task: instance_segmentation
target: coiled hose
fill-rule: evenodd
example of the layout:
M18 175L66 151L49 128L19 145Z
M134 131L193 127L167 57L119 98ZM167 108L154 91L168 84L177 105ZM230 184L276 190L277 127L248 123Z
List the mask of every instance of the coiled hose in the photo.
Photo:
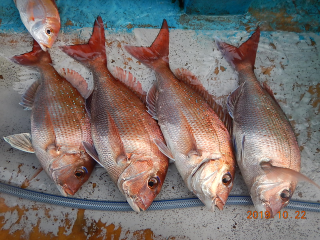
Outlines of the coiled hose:
M30 200L35 201L67 207L74 208L86 209L90 210L111 211L133 211L129 204L127 202L107 201L90 200L84 199L72 198L60 196L28 190L2 183L0 183L0 192L12 195L20 198L24 198ZM182 199L162 200L154 201L148 210L164 210L180 208L184 208L204 206L204 204L197 198L185 198L187 199ZM286 208L291 209L306 211L320 212L320 203L306 202L295 201L291 201ZM226 205L253 205L252 201L250 196L229 196Z

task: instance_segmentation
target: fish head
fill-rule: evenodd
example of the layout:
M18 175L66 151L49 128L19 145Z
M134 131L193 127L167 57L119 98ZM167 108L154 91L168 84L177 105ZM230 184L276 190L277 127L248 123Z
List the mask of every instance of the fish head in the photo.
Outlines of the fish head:
M33 37L39 44L43 51L47 51L47 48L51 48L57 37L60 30L60 18L51 17L47 17L45 20L37 19L31 27L30 32Z
M213 212L216 206L220 210L222 210L227 200L229 194L233 186L233 183L235 171L235 164L227 164L224 158L220 158L218 159L208 159L203 161L199 166L191 175L188 180L188 185L203 203ZM226 161L234 163L235 159L231 157L230 161Z
M132 161L128 167L123 171L118 180L118 188L122 191L133 210L137 212L141 210L145 211L151 204L160 191L165 178L168 166L168 161L163 161L163 163L158 165L156 161L154 161L150 160L138 160Z
M297 181L290 179L285 180L281 178L277 179L278 178L271 178L266 175L261 175L263 176L258 177L252 186L250 193L255 207L258 211L268 212L269 216L272 217L276 214L283 208L288 205L297 184Z
M49 172L52 178L53 179L62 195L66 196L75 194L83 184L87 181L91 174L93 170L95 165L95 161L83 150L71 152L65 152L60 154L56 157L56 150L50 151L55 153L50 155L54 157L52 162L49 167Z

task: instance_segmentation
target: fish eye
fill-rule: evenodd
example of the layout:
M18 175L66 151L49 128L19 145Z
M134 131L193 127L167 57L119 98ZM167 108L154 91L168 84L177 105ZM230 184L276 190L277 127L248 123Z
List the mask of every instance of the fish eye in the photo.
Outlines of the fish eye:
M222 183L227 186L231 183L232 178L230 173L229 172L225 174L224 174L222 178Z
M285 189L285 190L282 191L280 195L281 198L283 202L285 202L289 201L290 197L290 191Z
M153 177L149 179L148 182L148 187L151 189L153 189L157 187L159 183L159 178L157 177Z
M52 32L53 34L53 30L50 28L46 28L46 30L45 31L47 35L51 35Z
M81 168L76 169L74 175L79 179L84 177L88 172L86 168L85 167L81 167Z

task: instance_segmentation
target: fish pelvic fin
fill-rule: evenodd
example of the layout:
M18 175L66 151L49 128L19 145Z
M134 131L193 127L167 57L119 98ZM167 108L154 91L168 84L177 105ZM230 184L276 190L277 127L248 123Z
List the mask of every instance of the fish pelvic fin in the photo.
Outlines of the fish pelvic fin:
M25 53L21 55L17 55L11 58L11 62L12 61L15 63L22 65L34 67L38 67L43 64L52 64L52 61L49 53L42 50L39 44L34 40L33 43L33 48L31 52Z
M258 26L255 31L250 38L239 47L238 48L236 47L221 41L217 39L215 41L219 50L220 50L227 61L238 71L242 69L243 67L247 67L248 65L253 69L254 67L258 45L260 37L260 30L259 26Z
M168 65L169 63L168 54L169 56L169 31L167 23L165 19L164 18L162 26L156 38L150 47L144 47L128 46L128 45L123 47L134 57L150 68L154 69L159 61L164 62Z
M106 59L105 40L104 27L103 22L101 17L99 16L96 20L94 26L92 35L87 44L81 44L69 46L64 46L60 47L64 53L65 52L68 55L81 63L86 65L90 65L91 62L99 57L106 65Z

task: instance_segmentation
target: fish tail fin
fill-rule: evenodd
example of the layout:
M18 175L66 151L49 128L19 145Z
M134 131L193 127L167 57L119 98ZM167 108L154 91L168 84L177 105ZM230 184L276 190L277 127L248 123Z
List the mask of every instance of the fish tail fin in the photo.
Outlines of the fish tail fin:
M155 63L159 60L163 60L165 63L169 64L169 58L168 60L169 50L169 31L167 23L165 19L164 18L162 26L156 38L150 47L125 46L125 49L133 56L144 64L151 68L154 68Z
M95 22L92 35L88 43L86 44L81 44L69 46L64 46L60 47L63 51L71 57L83 64L91 66L90 65L90 63L96 59L99 58L106 63L107 58L106 60L105 40L104 27L102 19L99 15Z
M17 55L11 58L11 61L21 65L37 67L38 66L45 63L50 64L52 63L52 61L49 53L42 50L39 44L34 40L33 44L33 48L31 52L25 53L21 55Z
M215 39L215 41L219 50L220 50L227 61L238 71L245 66L249 66L253 69L254 67L258 45L260 37L260 30L259 26L258 26L255 31L250 38L239 47L238 48L229 44L228 44L217 39Z

